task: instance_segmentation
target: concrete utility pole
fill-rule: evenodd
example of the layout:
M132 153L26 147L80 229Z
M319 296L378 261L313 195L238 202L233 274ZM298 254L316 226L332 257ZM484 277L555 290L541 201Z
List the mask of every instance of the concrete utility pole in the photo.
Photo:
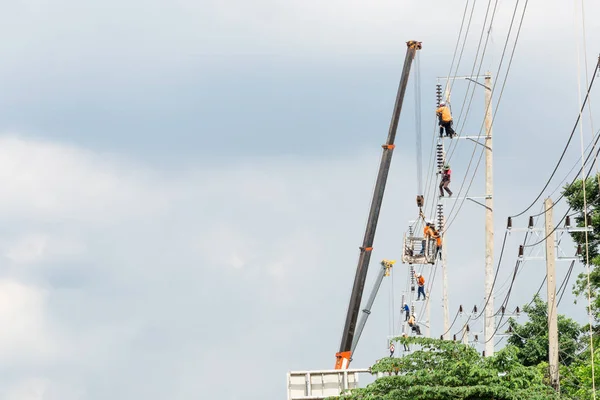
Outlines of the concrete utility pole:
M484 329L485 342L485 357L494 356L494 342L493 337L495 328L493 282L494 244L493 198L493 180L492 127L492 83L489 71L485 77L485 122L486 138L485 142L486 150L486 155L485 159L486 163L486 197L485 204L486 208L485 231L486 246L485 259L485 287L486 301Z
M426 293L426 337L430 338L431 337L430 328L430 306L431 304L430 293L428 290Z
M443 229L445 228L445 217L442 217L443 228L439 232L443 232L442 241L442 270L443 276L442 301L443 305L444 325L444 332L443 339L445 340L449 337L450 333L448 332L450 328L449 315L448 292L448 288L447 257L446 248L447 250L446 235Z
M549 337L549 367L552 386L559 391L558 342L557 311L556 297L555 250L554 232L552 207L554 203L550 197L545 200L545 232L547 280L547 306Z

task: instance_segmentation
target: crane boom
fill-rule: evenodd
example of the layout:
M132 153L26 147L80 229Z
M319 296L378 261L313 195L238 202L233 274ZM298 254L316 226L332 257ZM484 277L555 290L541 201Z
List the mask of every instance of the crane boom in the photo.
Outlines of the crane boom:
M389 276L389 272L395 262L394 260L383 260L381 263L382 266L379 271L378 275L375 280L371 294L370 294L364 309L362 310L362 314L358 321L357 327L354 335L351 349L351 353L354 354L354 352L368 318L371 312L372 307L382 282L385 276Z
M351 361L353 338L354 338L361 301L367 274L378 219L384 193L394 147L394 142L411 66L417 50L421 50L421 42L413 41L408 41L406 55L388 134L387 141L383 146L383 152L375 187L363 243L360 249L359 258L349 304L339 352L336 355L336 362L335 369L347 369Z

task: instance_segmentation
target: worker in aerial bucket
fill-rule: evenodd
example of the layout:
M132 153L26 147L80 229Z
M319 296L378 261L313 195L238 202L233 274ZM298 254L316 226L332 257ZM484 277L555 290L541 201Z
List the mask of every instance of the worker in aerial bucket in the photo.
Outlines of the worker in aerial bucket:
M417 301L419 301L422 293L423 296L423 300L426 300L426 297L424 289L425 280L423 276L419 273L415 273L415 277L417 281L418 287Z
M451 173L450 166L447 164L443 166L442 176L439 187L440 193L440 197L444 197L444 189L447 192L449 197L451 197L453 192L448 188L449 183L450 185L451 179Z
M440 133L440 137L443 137L443 133L445 129L446 137L454 137L456 134L452 127L453 121L449 107L447 106L445 102L441 102L439 106L436 111L436 115L438 116L439 121Z
M424 238L422 241L422 246L421 250L420 255L424 255L425 254L426 244L427 240L429 240L435 237L435 231L434 226L432 221L428 220L425 221L424 232Z

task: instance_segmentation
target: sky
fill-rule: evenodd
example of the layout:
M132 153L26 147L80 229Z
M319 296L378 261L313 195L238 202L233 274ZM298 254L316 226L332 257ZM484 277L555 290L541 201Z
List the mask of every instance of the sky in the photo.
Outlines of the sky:
M108 0L102 2L27 0L0 2L0 214L0 400L194 399L285 399L287 371L333 368L383 145L386 138L408 40L422 40L423 46L413 67L403 107L364 297L369 293L380 259L398 259L392 277L385 278L351 367L366 367L387 354L387 337L398 332L401 297L406 288L407 265L400 263L401 242L409 221L417 218L416 110L421 110L424 181L429 175L434 130L435 85L440 77L491 72L494 80L494 199L495 255L497 264L508 215L518 214L532 203L549 177L578 116L579 104L598 56L600 3L584 0L586 46L581 35L581 2L529 2L504 90L500 96L524 1L520 3L506 55L501 57L516 1L499 0L491 29L483 23L488 2L477 2L459 66L450 72L465 5L432 0L404 3L396 1L236 0ZM451 211L447 235L449 308L451 320L461 304L467 310L484 299L484 208L467 202ZM527 216L541 211L543 199L562 185L581 154L581 133L585 148L600 125L599 92L595 87L590 106L549 188L512 226L526 226ZM452 88L451 105L459 132L475 136L483 128L483 92L458 79ZM544 261L524 262L507 303L510 310L529 302L544 276ZM449 153L455 194L466 176L465 193L482 148L461 139ZM509 235L499 273L495 309L505 297L522 233ZM440 269L423 268L426 280L434 280L431 299L431 331L434 338L443 332ZM586 323L582 302L574 305L570 282L558 311ZM471 197L484 195L483 160L468 192ZM480 69L477 49L481 33L488 43ZM557 263L558 282L565 277L569 263ZM559 202L554 217L559 219L567 209ZM468 317L463 314L452 329L458 331ZM469 326L474 333L482 329L479 321ZM433 192L425 190L426 200L431 205ZM574 273L585 271L579 262Z

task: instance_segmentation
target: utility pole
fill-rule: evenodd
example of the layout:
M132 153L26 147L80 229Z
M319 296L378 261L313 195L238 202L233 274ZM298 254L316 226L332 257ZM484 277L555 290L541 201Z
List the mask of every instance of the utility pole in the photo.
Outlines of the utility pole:
M486 208L485 231L486 248L485 255L485 287L486 301L484 330L485 342L485 357L494 356L494 342L493 337L495 328L493 282L494 244L493 198L493 165L492 161L493 157L492 150L492 83L491 74L488 72L485 76L485 128L486 134L485 147L486 155L485 159L486 163L486 179L485 192L486 196L485 203Z
M442 297L443 308L444 322L444 331L443 340L445 340L449 337L450 333L448 332L450 328L449 315L448 290L447 255L446 251L447 247L446 238L446 234L443 229L445 226L445 217L442 217L442 226L440 230L443 234L442 239L442 271L443 275L442 280L443 280Z
M430 306L431 304L430 293L428 290L426 293L426 337L430 338L431 337L430 326Z
M545 232L547 280L547 306L549 337L549 369L552 386L558 391L560 387L559 380L558 351L558 337L557 316L556 293L555 256L554 226L553 225L553 211L552 213L553 202L551 198L545 199Z

